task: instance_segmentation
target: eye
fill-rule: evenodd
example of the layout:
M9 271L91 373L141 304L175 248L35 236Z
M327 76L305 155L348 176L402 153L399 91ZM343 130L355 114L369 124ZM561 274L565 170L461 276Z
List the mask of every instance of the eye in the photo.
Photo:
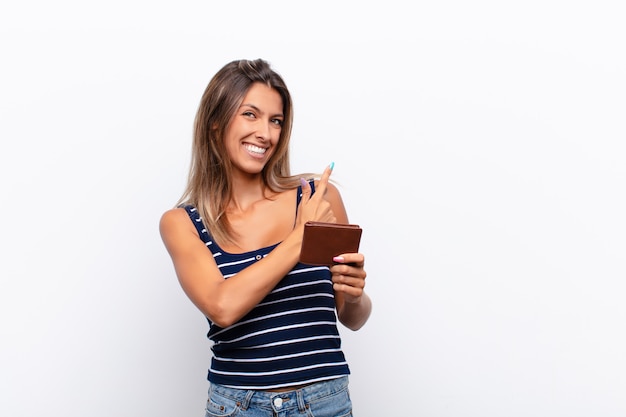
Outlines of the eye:
M285 122L281 119L276 119L276 118L271 120L272 123L280 127L282 127L284 123Z
M251 118L255 118L257 116L251 111L244 111L242 114L243 116Z

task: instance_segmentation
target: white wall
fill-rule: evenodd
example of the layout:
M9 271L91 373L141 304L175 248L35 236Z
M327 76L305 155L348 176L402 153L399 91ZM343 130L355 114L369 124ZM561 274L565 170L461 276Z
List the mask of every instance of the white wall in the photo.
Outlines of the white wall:
M13 3L0 8L0 179L1 183L0 416L203 416L209 355L205 321L181 292L157 231L158 217L178 199L187 174L192 119L203 88L215 71L231 59L263 57L285 77L295 99L294 171L320 170L332 160L351 219L365 228L362 251L367 255L368 289L376 305L369 324L356 334L341 328L353 374L350 382L357 417L404 415L436 417L626 416L625 262L626 244L626 126L626 33L617 0L588 2L545 1L481 2L300 2L116 1L92 4L77 1Z

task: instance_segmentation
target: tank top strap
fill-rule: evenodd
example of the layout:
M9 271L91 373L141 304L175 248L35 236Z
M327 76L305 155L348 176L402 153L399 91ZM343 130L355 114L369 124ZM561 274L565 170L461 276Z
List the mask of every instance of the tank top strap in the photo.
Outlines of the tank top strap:
M297 199L296 210L297 212L297 207L298 207L301 201L302 197L302 188L300 185L297 190ZM314 180L310 180L309 183L311 187L312 195L315 193L315 187Z
M197 231L199 236L205 243L209 242L211 238L209 234L197 208L192 205L185 205L181 207L184 208L192 221Z

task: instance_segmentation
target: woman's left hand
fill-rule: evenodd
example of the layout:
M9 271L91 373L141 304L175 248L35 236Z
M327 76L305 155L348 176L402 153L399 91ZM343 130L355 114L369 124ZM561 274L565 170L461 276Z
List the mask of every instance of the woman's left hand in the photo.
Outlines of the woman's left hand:
M357 303L360 299L364 292L366 273L364 269L364 256L360 253L347 253L336 257L332 260L337 263L329 267L332 275L333 289L337 292L342 293L346 303Z

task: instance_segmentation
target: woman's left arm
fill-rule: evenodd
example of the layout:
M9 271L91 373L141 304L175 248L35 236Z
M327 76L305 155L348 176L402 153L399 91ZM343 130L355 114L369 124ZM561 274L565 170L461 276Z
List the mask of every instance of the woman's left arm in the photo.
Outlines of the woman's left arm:
M338 264L331 266L331 270L338 316L341 323L352 330L358 330L366 323L370 315L372 307L371 300L364 290L366 273L363 267L364 261L363 255L359 253L347 253L335 258L335 260Z
M338 318L343 325L352 330L358 330L366 323L370 315L372 307L371 298L364 292L366 273L364 266L364 255L360 253L346 253L334 258L336 264L330 267L332 275ZM337 223L349 224L348 217L340 194L336 186L329 183L326 190L325 199L330 202Z

